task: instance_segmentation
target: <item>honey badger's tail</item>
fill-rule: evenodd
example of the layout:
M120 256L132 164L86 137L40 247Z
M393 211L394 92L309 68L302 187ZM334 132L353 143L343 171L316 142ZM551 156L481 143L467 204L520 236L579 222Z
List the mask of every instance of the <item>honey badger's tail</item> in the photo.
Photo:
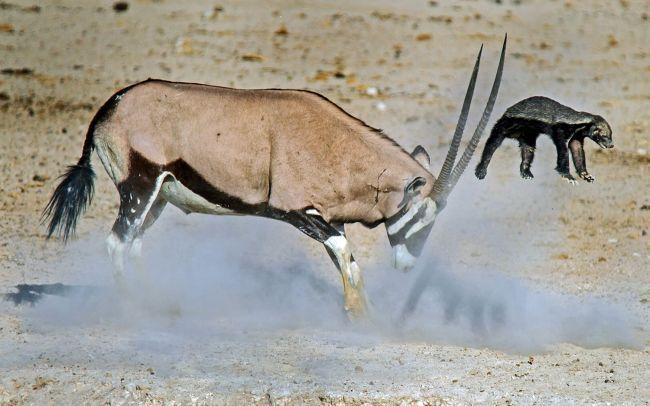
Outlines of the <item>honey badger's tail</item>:
M478 179L484 179L487 173L487 168L494 153L500 146L506 135L508 127L507 119L501 117L494 125L484 147L481 157L481 159L475 170L475 174Z
M94 149L93 136L95 126L91 124L84 143L81 157L76 165L69 166L66 172L61 176L63 179L54 192L42 214L42 222L48 221L47 234L48 239L55 234L62 237L64 243L73 234L79 217L90 204L93 196L95 174L91 166L91 156Z

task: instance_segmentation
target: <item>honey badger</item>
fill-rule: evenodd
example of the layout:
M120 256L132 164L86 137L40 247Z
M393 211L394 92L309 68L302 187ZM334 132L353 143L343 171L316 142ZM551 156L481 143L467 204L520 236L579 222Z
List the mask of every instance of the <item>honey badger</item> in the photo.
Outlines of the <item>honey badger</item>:
M590 138L602 148L613 148L611 128L603 117L586 112L579 112L552 99L541 96L534 96L523 100L509 107L493 128L484 148L481 159L475 170L476 178L483 179L486 175L488 166L493 154L505 138L511 138L519 141L521 152L520 174L523 179L532 179L533 175L530 169L533 161L537 138L541 134L548 134L555 144L557 151L557 164L556 169L562 178L573 184L577 182L570 173L569 160L569 149L572 156L575 168L580 178L588 182L592 182L596 179L587 172L585 156L583 147L585 138Z

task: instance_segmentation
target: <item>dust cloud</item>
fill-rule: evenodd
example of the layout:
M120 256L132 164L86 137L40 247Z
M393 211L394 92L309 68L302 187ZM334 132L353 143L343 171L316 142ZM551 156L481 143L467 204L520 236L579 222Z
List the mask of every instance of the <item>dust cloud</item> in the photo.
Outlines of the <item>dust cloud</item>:
M70 268L74 279L66 282L98 287L65 297L48 297L26 312L38 329L96 326L100 325L137 334L161 334L178 339L256 333L280 334L287 329L298 329L362 341L391 340L492 348L508 351L542 351L557 343L565 342L587 347L612 346L636 347L633 319L622 305L590 296L574 296L529 283L485 266L464 261L466 244L452 244L443 250L439 247L470 232L485 240L480 249L496 250L505 258L504 262L514 266L513 253L535 249L507 239L484 239L490 235L507 235L506 225L493 221L503 211L491 206L472 217L471 203L459 203L434 229L427 254L410 274L404 274L389 268L387 245L382 238L373 251L384 252L375 258L362 258L368 295L373 311L368 323L350 323L343 312L340 280L323 249L290 226L275 221L245 217L184 216L174 209L168 209L145 237L143 261L128 263L125 288L113 288L112 271L101 237L87 238L69 246L62 265ZM424 286L422 297L411 316L399 324L399 318L412 286ZM470 200L462 197L470 189L463 187L458 202ZM475 223L487 218L481 228ZM549 238L542 233L535 238Z

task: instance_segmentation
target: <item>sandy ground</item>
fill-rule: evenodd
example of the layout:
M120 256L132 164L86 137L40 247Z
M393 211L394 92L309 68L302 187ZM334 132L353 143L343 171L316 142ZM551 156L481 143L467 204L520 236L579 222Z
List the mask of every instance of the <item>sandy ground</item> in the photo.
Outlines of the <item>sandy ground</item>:
M509 35L508 60L495 116L520 99L537 93L551 96L578 109L602 114L612 125L616 148L605 152L589 144L586 159L598 182L571 187L553 173L555 155L550 141L540 142L533 183L518 178L518 149L509 143L497 153L485 182L466 175L435 229L429 245L433 259L452 265L450 275L473 275L472 270L488 269L542 291L603 300L620 307L633 321L620 328L633 330L635 340L621 340L616 331L599 342L587 327L564 342L563 335L533 336L530 324L555 327L554 320L576 310L570 304L560 308L561 316L545 313L523 325L507 324L512 336L501 343L461 328L461 334L381 334L341 322L335 310L340 304L336 276L320 247L290 229L252 220L225 220L168 213L150 233L175 237L159 240L157 259L173 253L177 265L190 258L210 258L234 236L244 242L233 247L248 260L275 263L299 252L305 263L298 278L329 302L322 307L293 297L301 287L283 288L296 273L271 272L272 300L249 299L269 322L261 324L242 309L231 310L213 320L203 311L189 321L211 320L211 327L185 327L177 317L173 329L163 323L147 324L151 312L125 318L130 309L105 314L107 304L46 302L33 308L0 303L0 404L148 403L176 401L184 403L427 403L592 403L643 404L650 401L650 249L650 53L650 5L645 1L409 1L306 2L298 1L179 2L136 0L123 13L114 11L109 2L52 1L33 3L14 0L0 4L0 290L9 292L18 283L97 283L97 268L109 274L101 243L117 212L117 193L96 158L97 195L78 231L78 242L65 247L57 241L45 242L39 215L65 166L77 160L85 131L94 111L119 87L150 77L250 88L271 87L308 88L322 93L353 114L378 127L409 149L420 143L430 151L436 168L444 156L476 51L482 42L486 46L475 107L485 101L504 31ZM391 284L404 294L413 277L379 272L387 258L384 231L352 226L350 233L372 292L391 296ZM485 289L507 296L507 286L485 284ZM276 305L286 297L299 311ZM609 322L607 311L593 320ZM376 296L380 308L387 309L386 300ZM243 295L242 283L229 288ZM203 244L187 244L198 234ZM378 95L368 95L369 86L378 89ZM243 279L261 293L253 279ZM38 310L48 304L53 313Z

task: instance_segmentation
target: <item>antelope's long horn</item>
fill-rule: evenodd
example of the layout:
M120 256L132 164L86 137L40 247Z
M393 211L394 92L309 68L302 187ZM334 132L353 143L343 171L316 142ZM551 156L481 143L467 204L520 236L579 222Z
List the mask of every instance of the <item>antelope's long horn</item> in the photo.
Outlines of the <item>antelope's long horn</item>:
M489 98L480 121L475 130L464 152L459 161L454 168L452 172L446 188L441 197L445 200L458 181L460 177L468 165L476 148L488 122L497 97L502 75L504 63L507 40L507 33L503 43L498 67Z
M468 115L478 74L483 45L481 45L467 90L452 141L439 175L433 186L433 192L435 196L444 195L456 158L458 149L461 141Z

